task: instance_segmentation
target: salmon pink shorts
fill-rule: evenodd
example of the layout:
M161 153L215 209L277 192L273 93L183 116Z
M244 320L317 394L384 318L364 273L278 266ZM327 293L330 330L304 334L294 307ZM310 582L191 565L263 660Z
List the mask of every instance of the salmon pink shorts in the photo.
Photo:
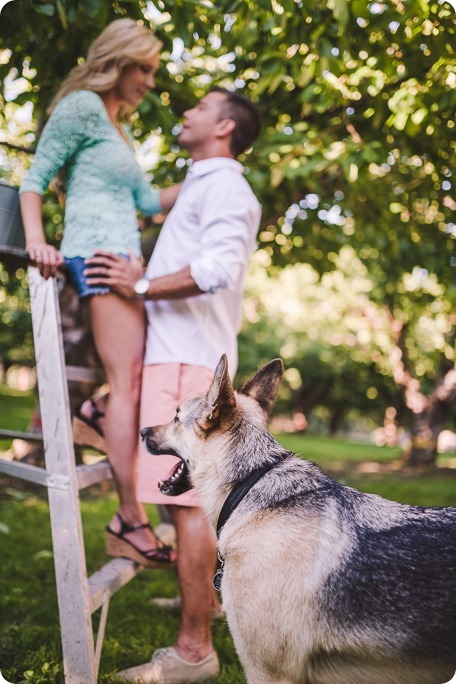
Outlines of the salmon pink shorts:
M207 392L212 382L214 372L205 367L174 363L145 365L143 370L140 412L140 428L158 425L171 421L179 404L186 399L198 393ZM178 460L174 455L163 455L157 456L149 454L140 439L138 464L137 497L140 502L169 505L178 505L196 507L200 505L199 498L195 490L191 490L176 497L167 496L161 493L158 487L158 481L166 479Z

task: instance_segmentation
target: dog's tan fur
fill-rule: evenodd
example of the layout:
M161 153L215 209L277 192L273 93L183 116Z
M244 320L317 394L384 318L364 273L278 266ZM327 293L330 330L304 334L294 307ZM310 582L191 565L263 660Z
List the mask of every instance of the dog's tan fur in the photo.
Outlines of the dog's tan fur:
M195 396L180 406L175 420L166 425L141 431L147 447L153 454L174 450L189 467L192 482L200 494L202 506L215 528L224 501L237 482L267 459L282 454L285 459L257 482L225 524L219 538L219 550L225 561L222 589L223 603L234 642L250 684L439 684L450 679L456 667L456 636L450 632L456 623L454 600L456 568L456 509L418 509L360 493L331 481L313 464L296 458L285 452L266 431L266 421L284 369L279 359L269 364L237 393L233 390L223 356L208 394ZM416 540L429 538L429 530L436 535L436 548L449 550L443 576L437 575L439 560L411 556ZM399 546L388 539L398 532ZM437 586L435 598L428 594Z

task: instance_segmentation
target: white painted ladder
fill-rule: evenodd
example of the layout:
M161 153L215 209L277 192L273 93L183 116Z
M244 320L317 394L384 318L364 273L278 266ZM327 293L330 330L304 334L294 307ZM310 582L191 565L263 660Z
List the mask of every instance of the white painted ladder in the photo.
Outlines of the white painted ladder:
M67 684L96 684L110 598L119 589L127 583L141 570L141 566L127 559L113 559L89 578L87 574L79 495L80 490L112 477L108 462L76 466L68 391L68 379L81 379L81 369L65 367L59 302L57 284L54 277L44 281L36 267L27 265L28 272L33 332L45 458L45 468L13 461L0 460L0 473L39 484L47 487L50 513L65 679ZM9 240L8 231L3 231L0 221L0 244L0 260L28 265L28 255L24 250L17 247L17 238ZM101 607L101 613L96 643L94 643L91 614ZM36 440L38 435L0 430L0 435Z

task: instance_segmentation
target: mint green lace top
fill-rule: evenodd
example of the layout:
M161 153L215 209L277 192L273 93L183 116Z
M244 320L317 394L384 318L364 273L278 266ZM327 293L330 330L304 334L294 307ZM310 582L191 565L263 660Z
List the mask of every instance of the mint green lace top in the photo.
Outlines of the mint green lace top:
M71 93L60 101L52 113L41 135L32 166L20 189L21 193L29 191L42 195L60 169L64 167L66 188L65 227L60 249L65 257L90 257L96 249L103 249L118 253L128 253L129 248L139 256L141 249L136 209L146 216L159 212L159 191L152 189L136 159L134 151L111 122L103 102L99 95L92 91L81 90Z

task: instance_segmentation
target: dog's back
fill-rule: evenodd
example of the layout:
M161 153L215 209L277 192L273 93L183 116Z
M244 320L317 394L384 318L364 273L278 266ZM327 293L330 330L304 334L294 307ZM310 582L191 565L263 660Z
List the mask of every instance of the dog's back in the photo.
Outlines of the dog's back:
M357 491L332 481L315 465L285 451L266 430L266 423L284 368L278 359L261 370L235 394L229 378L225 356L220 359L209 393L192 398L180 406L178 420L141 432L148 449L153 453L176 453L183 463L163 485L162 491L174 495L191 486L187 472L200 495L202 506L220 534L218 547L224 562L222 596L230 630L250 684L444 684L456 671L456 508L431 509L403 505Z
M267 665L273 682L278 661L289 682L383 684L439 684L450 679L456 668L456 508L431 509L402 505L372 495L367 495L332 481L315 464L288 457L253 488L228 522L220 540L220 550L226 558L223 598L237 647L256 649L262 644L262 664ZM236 640L237 628L243 632ZM256 677L249 677L249 681L261 681ZM256 657L250 652L246 661Z
M228 522L220 537L220 549L227 562L222 595L237 648L256 650L261 642L263 667L267 662L272 682L279 661L282 673L288 671L289 682L383 684L439 684L450 679L456 668L456 508L431 509L402 505L372 495L367 495L332 481L314 464L288 457L255 485ZM256 657L250 652L247 661Z

